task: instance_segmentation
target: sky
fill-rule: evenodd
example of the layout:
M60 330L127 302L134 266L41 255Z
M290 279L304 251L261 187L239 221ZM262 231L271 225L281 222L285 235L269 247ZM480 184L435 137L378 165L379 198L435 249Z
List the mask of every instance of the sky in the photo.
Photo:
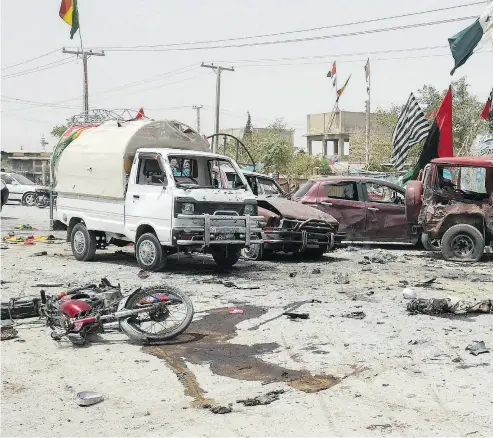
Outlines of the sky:
M351 79L340 101L340 109L350 111L364 111L367 96L364 69L366 59L370 56L372 109L405 103L410 92L415 92L426 83L445 90L450 83L453 59L447 46L447 39L471 23L474 19L389 31L347 35L356 32L481 15L486 3L449 10L355 25L350 23L478 2L471 0L415 0L411 2L388 0L306 0L302 2L294 0L181 0L177 2L157 0L78 0L83 48L104 49L106 56L89 58L89 108L143 108L148 117L176 119L195 127L196 113L192 105L202 105L201 124L203 133L210 134L214 131L215 72L200 66L202 62L236 68L234 72L224 72L222 76L220 129L244 127L249 110L254 127L263 127L281 117L295 132L295 146L305 148L306 114L330 111L334 105L335 91L327 74L333 61L337 61L339 85L351 74ZM56 140L49 134L53 126L63 124L67 118L82 111L82 63L75 56L62 53L62 47L80 47L79 33L70 41L70 27L58 16L60 0L1 0L1 150L41 151L41 137L45 136L50 151ZM455 73L454 80L466 75L472 92L485 102L493 85L493 46L489 41ZM207 48L211 46L237 45L258 42L292 40L301 38L312 40L252 46ZM288 32L324 27L324 29L259 38L237 39L244 37ZM231 41L180 46L170 44L225 40ZM132 51L114 49L142 46ZM50 52L54 52L30 62L23 62Z

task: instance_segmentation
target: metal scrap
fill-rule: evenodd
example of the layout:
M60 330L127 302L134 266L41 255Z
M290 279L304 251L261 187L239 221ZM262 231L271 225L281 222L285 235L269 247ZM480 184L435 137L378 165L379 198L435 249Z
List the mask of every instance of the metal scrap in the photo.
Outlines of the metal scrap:
M366 317L366 313L362 311L355 311L340 315L345 318L358 319L363 319Z
M472 354L476 356L480 354L487 353L489 353L489 350L487 349L484 341L475 341L474 343L470 344L466 347L466 351L468 351Z
M449 313L458 315L470 313L493 313L493 300L472 301L455 299L451 297L441 299L437 299L433 298L429 299L415 299L407 304L407 311L413 315L417 314L438 315L445 313Z

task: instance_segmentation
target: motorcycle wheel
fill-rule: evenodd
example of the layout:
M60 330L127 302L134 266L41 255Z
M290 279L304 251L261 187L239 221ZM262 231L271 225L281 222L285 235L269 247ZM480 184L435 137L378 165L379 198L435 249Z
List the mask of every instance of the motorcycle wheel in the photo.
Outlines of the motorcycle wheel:
M120 327L124 333L133 340L143 342L160 342L172 339L184 332L192 322L194 311L191 299L184 293L176 289L166 286L161 286L157 287L149 287L138 291L128 298L125 308L130 309L138 308L140 300L148 298L152 301L153 296L157 294L168 294L177 297L181 302L176 304L166 305L164 311L140 313L124 319L120 321Z
M44 198L44 196L36 196L35 201L35 203L36 207L41 208L45 208L47 206L46 202Z

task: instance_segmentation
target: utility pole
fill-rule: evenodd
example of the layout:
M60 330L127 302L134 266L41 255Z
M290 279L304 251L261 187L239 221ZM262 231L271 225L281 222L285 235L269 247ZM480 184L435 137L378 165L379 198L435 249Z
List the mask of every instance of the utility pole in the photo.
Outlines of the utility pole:
M197 110L196 111L196 121L197 131L200 135L200 111L203 107L203 105L193 105L193 109Z
M234 67L229 68L220 66L215 66L214 64L210 64L210 65L202 63L200 67L210 68L214 70L216 74L216 96L215 119L215 134L219 134L219 121L220 101L220 97L221 75L222 71L229 71L234 72ZM215 153L217 148L217 143L216 138L214 138L212 148L213 153Z
M89 104L88 81L88 70L87 61L89 56L105 56L104 51L97 51L80 49L74 50L70 50L63 48L62 51L63 53L70 54L81 55L83 62L83 106L84 112L87 118L89 110Z

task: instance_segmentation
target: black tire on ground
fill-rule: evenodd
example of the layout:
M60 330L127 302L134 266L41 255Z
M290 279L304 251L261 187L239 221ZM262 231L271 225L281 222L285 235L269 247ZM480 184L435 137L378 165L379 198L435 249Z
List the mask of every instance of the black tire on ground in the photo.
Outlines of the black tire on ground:
M444 234L441 242L443 247L441 249L443 257L448 261L467 262L476 262L480 260L484 252L485 243L481 232L474 226L467 224L460 224L451 227Z
M89 231L83 223L77 223L73 228L71 234L71 246L74 257L79 261L93 261L96 251L96 233L93 231Z
M163 270L167 262L167 256L156 235L152 233L146 233L140 236L135 246L135 253L138 265L142 269L148 271L157 272Z
M126 302L125 309L134 309L140 299L159 293L164 293L171 294L179 298L186 309L182 321L172 328L159 331L146 331L139 321L137 317L131 317L120 321L120 326L123 332L133 340L142 342L161 341L167 341L177 336L182 333L188 328L192 321L194 313L193 305L191 299L183 292L168 286L161 286L157 287L151 287L140 290L134 293ZM173 304L167 308L171 313L173 310Z
M21 204L23 205L30 206L34 206L35 204L35 193L33 192L25 192L22 198Z
M236 264L240 257L241 251L239 248L232 246L223 247L215 248L211 251L213 258L215 262L220 268L224 269L228 269Z
M431 239L427 233L422 233L421 236L421 243L423 247L426 251L438 252L441 251L441 241L438 239Z
M245 259L255 261L259 261L263 259L264 251L263 244L253 244L248 248L244 248L241 250L241 254Z
M316 260L322 258L327 251L327 247L322 247L324 248L310 248L306 249L303 253L301 253L302 257L308 260Z

